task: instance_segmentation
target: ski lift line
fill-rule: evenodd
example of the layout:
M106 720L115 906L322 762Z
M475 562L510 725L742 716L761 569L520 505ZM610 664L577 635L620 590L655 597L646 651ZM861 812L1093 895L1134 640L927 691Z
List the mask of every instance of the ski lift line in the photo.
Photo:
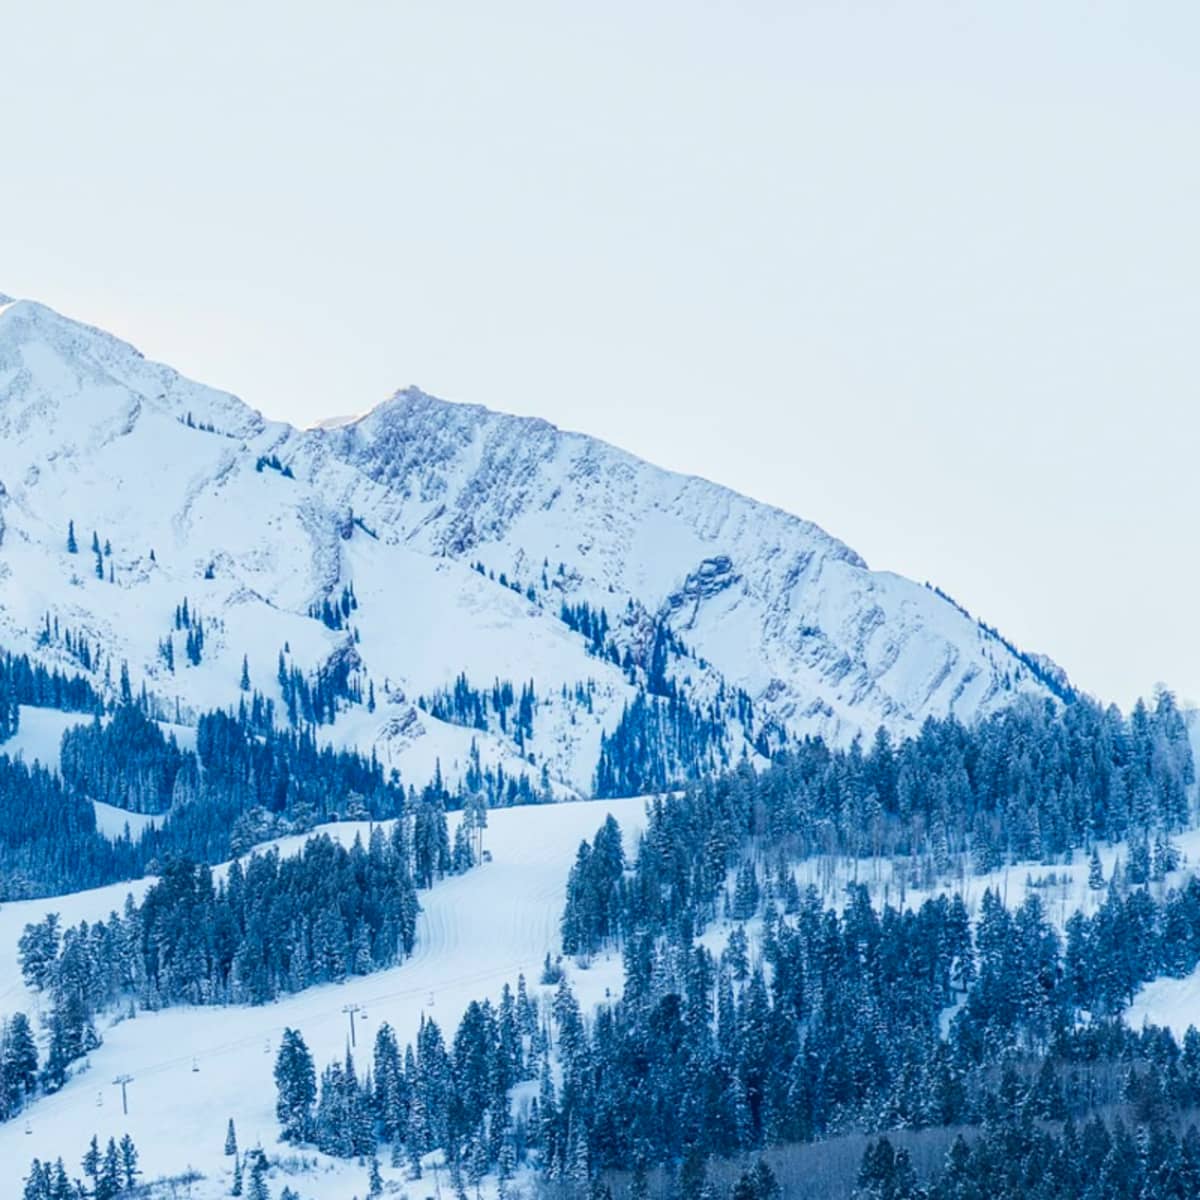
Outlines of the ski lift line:
M201 1050L199 1054L189 1053L139 1067L139 1079L156 1077L168 1071L184 1066L201 1057L218 1057L246 1049L258 1043L263 1034L257 1033ZM530 964L521 962L444 981L441 989L477 983L525 969ZM35 1102L36 1111L52 1115L71 1100L73 1092L65 1090ZM425 986L400 989L374 995L362 1003L372 1005L388 1000L410 997L423 993L430 994ZM343 1015L339 1008L313 1013L311 1018L318 1019ZM273 1026L271 1033L281 1033L286 1026Z

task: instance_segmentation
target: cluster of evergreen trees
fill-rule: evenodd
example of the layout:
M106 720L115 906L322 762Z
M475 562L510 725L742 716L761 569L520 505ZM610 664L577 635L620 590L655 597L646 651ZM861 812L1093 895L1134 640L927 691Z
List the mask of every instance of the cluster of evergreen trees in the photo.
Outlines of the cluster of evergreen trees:
M577 955L597 948L618 933L620 913L620 898L625 866L621 834L616 821L609 815L590 846L585 840L581 844L567 881L567 899L561 925L563 953Z
M993 870L1007 859L1046 859L1103 840L1143 839L1157 830L1180 830L1188 821L1188 789L1195 779L1186 727L1171 694L1163 691L1151 708L1140 701L1128 718L1083 698L1063 707L1041 702L1022 702L968 727L953 718L926 721L919 734L897 746L882 728L865 753L857 739L848 750L834 750L818 738L807 738L777 755L772 767L757 775L747 767L695 784L706 829L727 844L742 833L763 837L795 860L823 854L901 857L915 876L944 874L960 855L969 854L978 871ZM660 787L659 779L625 771L612 786L606 774L603 792L631 794ZM636 761L643 741L635 737L626 756Z
M199 666L203 659L206 635L204 619L194 607L190 606L186 596L183 601L175 608L173 620L174 631L185 633L184 652L187 663L193 667ZM175 660L173 633L159 642L159 656L170 671L174 672Z
M60 778L40 767L0 756L0 900L20 899L91 887L140 874L146 860L145 852L127 838L109 839L97 830L95 808L89 798L65 787Z
M242 1156L238 1155L233 1123L231 1119L226 1140L225 1153L234 1157L233 1177L230 1192L231 1197L245 1196L245 1200L270 1200L269 1190L266 1180L269 1165L265 1154L260 1148L252 1149ZM297 1194L286 1185L279 1194L279 1200L300 1200ZM373 1192L372 1197L377 1196L379 1192Z
M353 646L347 646L332 655L311 680L298 666L288 666L285 656L287 647L279 653L277 677L289 723L293 729L309 725L332 724L341 708L340 701L356 704L364 702L361 681L361 661ZM368 706L373 712L374 706L373 683L370 687Z
M616 728L602 736L595 778L595 795L604 798L660 792L730 767L731 755L728 721L745 713L748 701L740 690L731 692L722 685L713 701L703 706L690 700L668 680L666 695L653 695L641 688L632 703L626 704Z
M495 679L490 689L473 688L464 672L459 673L450 689L438 689L429 697L418 697L418 706L439 720L484 731L492 731L512 738L522 751L533 734L533 721L538 705L532 680L521 686L519 693L511 681Z
M94 1135L81 1161L83 1178L69 1179L61 1156L53 1164L33 1159L21 1200L116 1200L121 1194L134 1192L140 1175L138 1151L131 1137L126 1132L119 1142L111 1137L104 1149L100 1148L98 1138Z
M477 740L472 738L468 754L468 762L461 784L454 797L454 807L464 807L466 797L478 795L485 798L489 807L507 807L530 804L551 802L555 799L547 763L543 758L537 783L525 771L515 774L506 771L502 762L487 766L482 764Z
M672 661L695 657L666 622L657 618L651 619L629 601L626 608L625 623L630 628L649 625L649 635L630 641L623 653L610 633L611 627L607 611L604 607L594 608L585 601L572 604L564 600L558 616L567 627L582 635L589 653L621 667L630 683L642 687L651 695L667 697L673 693L669 669Z
M462 1182L476 1183L488 1170L498 1170L502 1179L508 1179L529 1149L541 1144L536 1099L528 1113L513 1114L508 1093L516 1084L536 1077L539 1062L548 1073L548 1032L521 976L515 993L506 985L496 1006L487 1001L470 1003L449 1045L436 1022L423 1018L415 1044L402 1050L391 1027L384 1023L376 1035L370 1072L360 1078L350 1046L343 1060L327 1065L318 1079L312 1058L299 1031L285 1030L276 1063L277 1113L284 1141L314 1144L324 1152L337 1157L371 1157L387 1146L393 1166L407 1163L419 1179L422 1156L437 1148L446 1152L453 1185L461 1191Z
M19 705L53 708L71 712L100 712L103 707L102 700L85 678L76 674L69 675L31 662L28 656L0 652L0 743L15 734L19 726Z
M704 950L675 943L650 950L641 990L599 1010L589 1028L565 982L560 984L548 1013L539 1013L520 982L516 999L506 987L498 1006L470 1005L449 1047L435 1023L423 1020L415 1047L401 1054L391 1029L380 1028L371 1071L360 1077L351 1053L318 1076L300 1035L289 1030L277 1061L278 1113L285 1140L313 1143L335 1157L369 1157L388 1147L393 1164L412 1163L433 1147L444 1149L456 1189L494 1170L504 1180L531 1151L547 1179L586 1195L600 1173L683 1164L678 1195L711 1196L703 1161L860 1129L978 1127L985 1132L969 1153L958 1143L930 1200L980 1196L1090 1196L1086 1191L988 1190L990 1175L1029 1183L1030 1151L1059 1154L1049 1123L1063 1124L1064 1160L1073 1166L1074 1123L1087 1122L1096 1155L1092 1177L1142 1178L1156 1160L1145 1153L1146 1135L1165 1147L1164 1183L1190 1154L1167 1134L1173 1117L1200 1104L1200 1034L1191 1029L1182 1047L1163 1029L1130 1030L1117 1022L1063 1026L1039 1049L1022 1038L997 1040L965 1020L947 1043L938 1042L936 1008L926 1010L934 1027L922 1036L905 1021L882 1020L879 1005L889 984L902 989L892 1008L901 1010L916 978L938 974L933 962L908 968L893 946L892 976L864 1008L859 990L844 1000L836 987L817 986L813 1012L797 1013L797 978L766 986L761 972L705 961ZM861 1197L924 1197L909 1164L883 1143L868 1153L859 1181ZM1146 1127L1132 1156L1120 1124L1109 1137L1093 1116L1117 1106ZM835 949L843 978L863 969L851 960L864 949L845 931ZM892 1038L924 1042L889 1081ZM505 1090L536 1077L539 1095L514 1113ZM1191 1191L1104 1190L1098 1196L1184 1197ZM1013 1128L1024 1131L1026 1149L1015 1161L1002 1158ZM733 1195L761 1186L774 1195L770 1181L742 1178ZM830 1024L842 1027L843 1044L825 1037ZM645 945L626 954L627 962L648 955ZM552 1047L561 1070L561 1083L551 1068Z
M162 813L172 804L176 778L185 758L172 736L165 736L157 723L148 719L138 706L127 704L119 707L105 725L97 715L92 723L78 726L65 732L61 744L60 773L67 786L100 801L138 813Z
M610 822L580 853L569 878L563 945L587 954L607 943L622 945L626 978L622 1001L599 1013L575 1074L565 1060L560 1127L583 1122L590 1161L619 1168L641 1161L675 1163L698 1145L720 1155L862 1129L993 1124L1010 1112L1029 1111L1040 1121L1082 1120L1114 1105L1134 1106L1142 1122L1158 1119L1166 1163L1158 1191L1138 1192L1154 1159L1124 1154L1117 1132L1098 1158L1114 1155L1101 1195L1186 1195L1180 1145L1168 1127L1172 1116L1200 1104L1200 1034L1191 1029L1180 1048L1165 1031L1130 1032L1118 1018L1141 983L1160 974L1184 975L1200 962L1200 885L1194 880L1156 900L1145 884L1176 865L1166 832L1183 824L1193 764L1173 700L1163 694L1152 710L1139 705L1129 720L1079 701L1057 719L1040 706L1014 710L966 732L952 722L933 723L897 752L881 736L868 757L807 742L760 776L744 769L655 803L633 871L619 872L619 838ZM788 864L821 849L862 854L861 797L869 797L884 828L875 835L894 852L929 853L930 819L949 816L937 795L956 781L959 816L950 848L975 853L977 865L1029 848L1020 838L982 854L970 842L971 814L999 809L1012 788L1036 810L1039 796L1061 850L1104 833L1134 838L1130 860L1093 916L1073 915L1061 940L1036 895L1011 914L989 890L974 929L960 898L930 900L915 912L873 909L865 888L850 887L844 911L823 910L815 889L801 894ZM1018 1172L988 1191L987 1138L965 1157L961 1148L929 1196L1090 1195L1086 1190L1022 1191ZM694 938L721 911L745 919L764 911L761 965L751 963L745 934L737 927L716 962ZM898 1155L893 1179L876 1158L863 1164L862 1196L924 1195ZM769 844L773 871L753 865ZM1105 884L1093 855L1092 886ZM574 1086L580 1101L562 1113ZM664 1127L654 1114L674 1114Z
M283 463L275 453L270 455L259 455L256 459L255 470L260 473L267 468L274 470L286 478L293 479L294 474L290 466Z
M1104 1015L1120 1011L1140 982L1165 971L1185 972L1195 966L1200 920L1200 886L1194 881L1157 905L1143 889L1111 897L1092 918L1078 917L1064 948L1035 895L1012 914L989 891L974 931L961 900L931 899L915 912L872 908L864 888L853 889L843 914L822 908L814 890L801 897L794 918L776 913L774 888L762 888L767 905L761 953L769 972L749 959L745 937L732 937L717 961L693 937L707 900L679 911L661 939L656 921L637 921L624 935L625 986L622 1001L599 1013L575 1068L566 1061L563 1103L577 1093L577 1106L560 1115L560 1124L584 1121L590 1156L618 1168L649 1152L654 1162L674 1162L694 1144L726 1156L770 1144L812 1140L855 1129L973 1125L990 1119L1008 1103L995 1095L994 1077L1007 1066L1017 1087L1035 1092L1046 1119L1080 1116L1151 1090L1180 1111L1200 1102L1200 1034L1190 1031L1181 1049L1165 1031L1135 1034ZM579 900L565 913L564 930L579 928ZM663 1127L653 1114L668 1112L674 1121ZM638 860L657 856L649 840Z
M178 418L180 422L190 428L205 432L217 434L229 437L234 436L217 429L215 425L210 422L198 422L194 419L191 411L188 411L184 417Z
M1155 895L1142 880L1174 866L1166 833L1184 823L1192 765L1179 714L1166 694L1129 717L1079 701L1058 715L1041 705L1024 706L967 730L953 721L929 722L920 737L895 749L881 736L868 754L805 742L760 776L744 768L651 803L647 830L631 870L624 865L619 828L609 819L571 869L563 921L564 948L582 955L619 945L625 965L624 993L585 1023L565 981L560 982L549 1022L518 1038L520 1051L491 1068L491 1079L538 1076L542 1087L517 1129L493 1102L480 1108L458 1094L481 1095L460 1079L476 1045L482 1063L516 1044L497 1026L479 1041L460 1030L447 1076L418 1045L406 1074L408 1104L457 1168L476 1175L532 1148L549 1179L583 1186L601 1170L681 1163L696 1151L725 1156L852 1131L993 1126L1016 1111L1038 1122L1088 1121L1099 1111L1125 1105L1143 1122L1200 1105L1200 1034L1191 1029L1181 1046L1164 1030L1130 1031L1118 1017L1141 983L1159 974L1185 974L1200 962L1200 881ZM850 886L842 910L824 909L815 888L801 893L789 864L818 850L864 851L863 802L877 808L879 844L896 853L927 853L940 819L950 852L970 853L987 865L974 840L981 813L1007 826L1013 789L1045 816L1041 854L1121 833L1147 848L1154 830L1159 853L1113 876L1107 897L1092 915L1075 914L1061 937L1034 893L1013 912L987 890L974 927L961 897L929 899L916 910L872 906L866 887ZM386 1125L372 1092L347 1061L325 1074L327 1124L318 1142L334 1153L368 1154L379 1143L408 1145L401 1121ZM901 1156L875 1147L859 1181L864 1195L899 1196L917 1185ZM697 938L720 913L763 920L758 959L738 926L717 958ZM936 1196L967 1196L962 1180L985 1175L986 1137L973 1150L981 1164L948 1166ZM1028 826L994 853L1027 852ZM428 1090L424 1069L450 1088Z
M41 647L53 647L60 649L80 665L86 671L98 670L103 657L100 644L92 645L84 634L69 627L61 626L58 616L51 617L50 612L45 612L43 626L38 632L37 644ZM85 680L76 677L73 683L86 684Z
M348 627L351 614L358 609L358 601L351 582L342 587L340 594L332 600L325 596L319 603L314 603L309 607L308 614L311 618L319 620L331 630L339 631Z
M1059 1126L1048 1127L1032 1106L1024 1105L1009 1113L1003 1113L970 1138L958 1134L941 1169L923 1186L904 1150L895 1151L886 1136L868 1146L857 1180L856 1200L966 1200L977 1197L992 1200L1187 1200L1200 1194L1200 1131L1190 1122L1180 1136L1177 1119L1165 1112L1137 1108L1133 1125L1117 1114L1109 1123L1096 1114L1081 1124L1069 1117Z
M274 851L231 864L227 878L215 886L209 868L185 861L170 862L138 906L129 897L122 915L60 931L56 914L26 927L18 950L27 986L48 996L51 1012L49 1054L39 1079L47 1091L61 1086L70 1063L98 1044L95 1017L103 1011L134 1004L149 1010L176 1004L265 1003L287 993L394 965L413 950L417 915L416 878L426 886L448 869L444 821L432 832L416 821L395 823L389 836L377 827L365 848L358 839L349 850L322 835L308 840L300 854L283 858ZM15 1024L4 1045L13 1045L14 1060L24 1064L21 1024ZM14 1099L27 1093L28 1072L22 1067L13 1071ZM456 864L462 871L475 864L469 847Z
M560 619L567 627L583 636L589 653L596 657L605 658L618 665L621 660L620 652L615 642L609 638L610 625L607 611L602 607L594 609L584 600L573 605L564 599L560 609Z
M213 712L199 718L196 751L182 750L145 716L143 706L129 701L115 710L109 723L80 726L64 735L61 777L0 755L0 898L18 898L68 891L135 877L175 856L215 863L244 852L257 841L305 829L337 816L384 819L400 815L406 809L406 794L372 757L319 745L310 730L274 730L261 706L240 705L237 713ZM110 840L97 830L93 798L141 811L169 813L160 828L147 828L136 842L125 836ZM439 814L455 799L438 783L407 797L416 812L433 806Z
M467 806L479 795L491 804L532 803L550 794L548 781L537 791L526 775L509 776L500 767L476 770L473 788L465 782L451 793L439 774L419 791L402 788L394 774L388 776L375 758L318 744L312 729L276 730L269 705L255 692L252 703L241 702L236 712L213 711L198 719L195 751L181 749L131 700L116 709L109 723L83 725L64 736L62 777L0 755L0 899L15 899L71 891L136 877L180 856L208 863L221 862L271 838L306 831L324 820L408 817L414 831L415 876L426 881L450 868L451 850L446 833L445 810ZM147 828L137 837L106 838L97 828L93 798L138 811L167 813L161 825Z
M233 819L250 808L298 816L305 823L344 817L384 819L399 815L404 809L405 793L394 779L387 777L375 757L319 745L311 729L285 730L255 725L251 711L242 705L236 715L219 710L203 715L197 723L195 758L186 758L176 786L177 801L189 806L199 800L207 808L217 808ZM194 851L195 857L211 857Z

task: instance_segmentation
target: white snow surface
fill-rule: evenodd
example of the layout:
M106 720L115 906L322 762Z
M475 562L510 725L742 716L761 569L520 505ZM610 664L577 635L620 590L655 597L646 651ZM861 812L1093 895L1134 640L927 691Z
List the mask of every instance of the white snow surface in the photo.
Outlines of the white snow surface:
M358 1023L356 1061L363 1072L369 1065L375 1030L387 1020L403 1044L414 1040L422 1013L438 1022L449 1041L469 1001L497 996L523 972L534 997L545 953L557 953L566 874L580 839L591 839L609 812L620 822L629 854L646 817L643 799L607 802L575 802L492 811L484 843L494 860L422 892L415 955L396 968L305 991L267 1006L185 1007L138 1015L103 1029L104 1043L58 1093L39 1099L17 1119L0 1124L0 1196L17 1196L31 1158L64 1155L71 1172L94 1132L102 1141L129 1131L139 1149L147 1178L178 1173L190 1164L208 1178L192 1192L195 1200L226 1195L231 1161L222 1154L227 1120L233 1117L243 1149L260 1143L269 1154L291 1152L276 1143L274 1059L284 1027L300 1029L320 1070L346 1050L349 1025L342 1006L355 1002L366 1011ZM64 926L104 918L121 908L128 893L139 900L151 881L141 880L64 897L9 904L0 909L0 1013L27 1011L37 1027L41 998L24 988L15 945L25 924L59 911ZM307 1199L340 1200L366 1192L366 1168L311 1153L319 1165L289 1180ZM572 974L581 1003L591 1006L622 981L618 955ZM369 835L367 823L343 822L318 829L344 842ZM128 1117L121 1115L120 1091L111 1082L120 1072L130 1074ZM275 843L282 853L296 852L306 839L298 836ZM281 1172L270 1186L274 1195L288 1180ZM404 1177L384 1166L385 1179Z
M350 656L364 692L373 683L378 709L347 712L327 736L375 753L417 784L438 764L451 779L463 772L473 736L484 762L537 780L544 763L559 793L589 794L602 733L613 728L634 692L618 667L586 653L584 641L559 619L563 601L606 607L620 651L643 652L656 617L666 621L693 653L670 666L682 689L701 703L726 682L750 693L759 719L844 741L883 722L903 734L931 715L973 716L1000 706L1019 692L1043 693L1054 668L1032 667L936 592L895 575L870 571L858 555L817 526L698 478L667 472L590 437L405 389L367 414L305 431L267 420L241 401L144 359L132 346L27 300L0 306L0 646L65 669L78 669L64 642L67 630L108 652L93 681L110 689L124 659L133 679L186 724L207 708L236 704L243 654L254 686L278 701L278 653L311 675L335 653ZM508 735L451 729L416 708L416 697L451 684L460 671L478 688L499 678L534 682L539 700L533 739L522 749ZM348 583L358 595L357 640L308 616L310 606L337 597ZM206 621L204 661L188 667L172 614L184 598ZM591 712L573 701L574 687L594 682ZM112 547L96 576L92 536ZM176 670L168 671L158 647L173 637ZM745 731L730 722L729 750L740 755ZM46 617L59 622L60 637L40 645ZM74 520L79 553L66 553L68 523Z
M1127 1013L1127 1021L1133 1028L1140 1028L1146 1023L1169 1028L1177 1039L1182 1039L1190 1026L1200 1027L1200 967L1183 978L1158 977L1140 989Z
M52 771L58 771L62 738L66 731L91 720L89 715L21 705L19 713L18 733L0 744L0 753L23 761L30 766L36 763Z

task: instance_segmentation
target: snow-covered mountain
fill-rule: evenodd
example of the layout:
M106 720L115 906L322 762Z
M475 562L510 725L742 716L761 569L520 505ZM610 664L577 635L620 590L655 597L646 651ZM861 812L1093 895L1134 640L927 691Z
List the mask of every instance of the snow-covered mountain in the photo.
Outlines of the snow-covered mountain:
M854 551L813 524L704 480L665 471L593 438L406 389L365 415L304 430L268 420L236 398L190 381L119 340L32 302L0 300L0 647L91 673L98 684L116 689L124 662L132 684L185 722L202 710L243 700L243 658L251 686L286 709L280 674L339 681L339 713L321 736L374 751L411 781L466 772L474 760L564 792L590 792L602 746L640 695L662 710L659 729L678 723L682 706L721 730L702 752L727 760L811 731L843 742L882 723L902 734L933 714L971 717L1009 702L1017 693L1062 691L1066 681L1051 663L1022 654L935 589L870 569ZM518 697L531 682L532 716Z

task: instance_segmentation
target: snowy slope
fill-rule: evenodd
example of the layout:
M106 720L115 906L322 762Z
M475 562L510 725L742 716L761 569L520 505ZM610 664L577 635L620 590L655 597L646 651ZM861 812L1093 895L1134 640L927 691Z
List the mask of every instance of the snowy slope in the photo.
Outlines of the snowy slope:
M0 1123L0 1196L17 1196L31 1157L81 1153L93 1132L103 1141L128 1130L139 1148L148 1177L179 1172L190 1164L210 1178L192 1193L195 1200L228 1194L230 1161L222 1153L226 1121L234 1118L242 1146L277 1150L272 1071L282 1029L301 1029L319 1067L344 1053L349 1032L342 1005L357 1003L367 1011L358 1028L358 1062L366 1066L377 1026L389 1021L403 1044L414 1039L422 1013L436 1020L450 1038L470 1001L498 993L524 973L534 995L544 954L557 951L567 867L581 838L590 838L609 812L622 824L629 853L645 819L643 800L514 808L493 812L484 841L494 860L422 893L415 955L397 968L309 990L262 1007L179 1008L137 1015L104 1031L104 1044L58 1094L37 1099L17 1120ZM149 884L145 880L54 899L9 904L0 909L0 1011L37 1013L39 998L26 992L17 964L16 942L25 924L58 910L65 925L104 918L121 907L128 892L139 898ZM304 1174L301 1193L312 1200L342 1200L365 1193L366 1168L317 1156L321 1166ZM577 991L585 1004L601 999L605 985L621 981L620 960L615 957L578 976ZM366 824L345 823L321 828L346 843L366 831ZM121 1114L120 1094L110 1081L119 1073L131 1074L129 1117ZM298 850L304 838L280 842L281 853ZM385 1170L385 1177L403 1179L402 1172Z
M743 688L755 703L754 729L730 719L726 735L731 758L769 722L843 741L882 722L904 733L932 714L970 717L1004 703L1017 692L1053 689L1053 670L1017 654L941 595L900 577L871 571L853 551L812 524L707 482L664 471L600 442L549 425L403 391L364 417L302 431L266 419L234 397L187 380L120 341L29 301L0 303L0 646L77 669L76 639L105 648L93 677L111 689L125 660L133 683L186 723L207 708L236 702L243 654L254 686L280 702L276 673L280 652L311 677L336 656L349 656L364 693L373 686L378 708L352 707L323 736L370 749L418 784L439 766L452 778L463 774L474 739L482 762L537 780L544 766L556 791L589 793L602 734L611 731L637 690L625 671L592 653L559 616L563 601L606 608L618 651L642 663L657 620L669 626L688 648L668 668L689 699L705 705L724 688ZM475 687L534 681L539 705L532 738L518 746L508 731L448 727L415 706L416 698L450 686L461 671ZM172 614L184 599L206 622L203 660L187 666ZM332 630L308 613L351 584L360 602L349 629ZM75 522L78 554L66 553L70 521ZM97 576L92 532L105 547ZM173 672L161 649L172 638Z
M626 597L668 620L688 644L754 697L769 697L773 710L797 726L837 737L882 723L909 730L930 714L974 714L1029 682L1029 668L944 598L893 574L870 572L859 556L817 526L698 478L670 473L587 436L562 432L544 421L506 416L476 406L450 405L409 388L355 422L308 437L309 470L318 478L326 455L348 464L388 489L387 503L376 518L384 529L429 553L477 560L520 581L536 580L548 562L554 588L617 609Z

